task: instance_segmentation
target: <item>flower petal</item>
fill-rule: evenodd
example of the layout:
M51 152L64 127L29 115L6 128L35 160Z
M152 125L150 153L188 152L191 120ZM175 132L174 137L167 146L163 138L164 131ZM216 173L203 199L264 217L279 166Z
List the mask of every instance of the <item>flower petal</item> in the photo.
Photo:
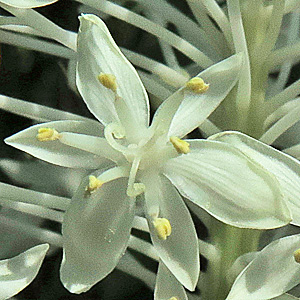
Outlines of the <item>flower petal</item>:
M243 58L242 54L237 54L214 65L202 72L196 76L203 79L205 83L209 84L209 88L206 92L199 94L186 90L184 93L184 98L172 121L169 132L169 136L175 136L182 137L197 127L214 111L227 95L236 83L239 77Z
M294 252L300 248L300 235L295 235L282 238L273 242L262 250L257 256L242 272L235 281L229 294L226 300L252 300L269 299L283 294L295 286L300 282L300 265L294 260Z
M126 194L127 182L128 179L122 178L107 183L90 194L85 189L88 184L88 177L81 184L73 198L70 207L67 211L64 220L63 227L64 249L64 255L61 267L60 274L62 283L70 292L79 294L88 290L95 284L106 276L114 269L125 250L127 245L134 216L134 199L130 199Z
M64 131L101 136L102 128L101 124L98 126L91 126L91 124L79 121L75 121L57 121L35 125L13 135L5 140L7 144L26 152L40 159L58 165L66 167L95 169L102 163L107 161L107 160L97 155L62 144L59 140L54 141L42 142L36 139L39 128L53 128L60 132Z
M80 17L80 27L78 35L78 60L76 80L78 89L91 112L105 125L109 123L117 121L118 117L114 106L115 96L114 92L100 84L98 77L100 73L111 74L116 77L117 88L116 92L124 100L132 116L122 116L132 118L138 125L144 127L148 125L149 119L149 110L148 97L135 69L133 67L121 52L111 36L106 26L101 19L93 15L85 14Z
M17 294L26 287L33 281L37 274L40 268L44 258L49 248L49 244L41 244L30 249L13 258L0 261L0 299L3 300L10 298Z
M45 6L56 2L59 0L1 0L0 2L1 2L8 5L19 8L31 8Z
M237 132L224 132L210 137L209 139L217 140L228 143L237 148L252 159L263 166L267 170L275 175L288 201L288 205L292 215L292 224L300 226L300 205L299 201L300 197L300 165L299 161L292 157L244 134Z
M274 300L299 300L299 298L297 298L291 295L286 293L287 294L284 294L275 298L272 299Z
M290 222L290 214L278 182L274 176L268 172L260 165L232 146L221 142L202 140L189 140L191 147L191 152L169 160L165 165L165 174L172 182L183 196L189 199L207 211L216 218L228 224L243 228L273 228L285 225Z
M183 287L177 280L164 264L164 263L160 261L157 276L155 289L154 296L154 300L161 300L170 299L174 297L178 300L188 300L188 298L185 291Z
M162 261L174 275L180 283L190 290L194 290L198 280L200 263L199 262L199 249L197 236L193 222L189 212L181 197L177 191L165 177L156 175L158 176L149 177L145 176L142 181L146 186L145 194L146 202L146 212L151 211L148 204L153 202L152 196L159 200L159 217L168 219L171 225L172 229L171 235L165 240L159 239L153 224L153 217L148 215L147 217L152 241Z

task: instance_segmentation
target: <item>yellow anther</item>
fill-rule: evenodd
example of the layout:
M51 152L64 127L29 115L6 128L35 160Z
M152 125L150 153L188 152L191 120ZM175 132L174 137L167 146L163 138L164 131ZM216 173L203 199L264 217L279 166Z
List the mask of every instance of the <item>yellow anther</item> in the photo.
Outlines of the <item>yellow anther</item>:
M38 133L36 137L39 141L51 141L58 140L60 138L60 134L54 129L52 128L39 128L38 131Z
M169 298L169 300L178 300L178 298L176 297L173 297Z
M300 263L300 249L299 249L295 251L294 254L294 258L297 263Z
M175 136L171 136L173 137L170 137L170 141L173 145L177 152L181 154L186 154L190 152L190 147L189 149L190 144L187 142Z
M112 74L99 73L101 74L99 76L98 74L98 79L103 86L113 91L114 92L116 92L117 86L116 77Z
M92 175L90 176L89 177L89 183L87 187L86 186L86 191L88 191L90 193L94 192L96 190L101 187L104 183L104 182L98 179L94 176Z
M170 237L172 229L171 226L171 225L168 219L164 218L156 218L153 222L153 224L156 230L157 236L158 234L159 239L166 240L169 235Z
M199 94L203 93L207 91L209 87L209 84L206 84L203 79L198 77L195 77L191 79L186 83L186 88L194 92L195 93Z

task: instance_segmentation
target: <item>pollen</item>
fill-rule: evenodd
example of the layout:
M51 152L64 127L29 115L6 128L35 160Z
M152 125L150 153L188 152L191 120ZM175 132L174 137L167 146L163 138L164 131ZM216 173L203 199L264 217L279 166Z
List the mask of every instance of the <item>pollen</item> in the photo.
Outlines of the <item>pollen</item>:
M186 83L186 88L197 94L199 94L203 93L207 91L209 87L209 84L206 84L203 79L198 77L195 77L191 79Z
M100 73L100 75L98 75L98 79L103 86L113 91L114 92L116 92L117 88L117 86L116 77L112 74Z
M46 141L51 141L58 140L60 137L60 135L55 129L51 128L39 128L38 131L38 133L36 137L38 140L43 142Z
M186 154L190 152L190 144L187 142L175 136L171 136L173 137L170 137L170 141L173 145L176 150L179 154Z
M168 219L164 218L155 218L155 221L154 219L153 224L155 228L157 234L159 238L159 239L166 240L169 235L170 237L172 229L171 226L171 225Z
M297 263L300 263L300 249L299 249L295 251L294 254L294 258Z
M90 176L89 177L89 183L87 187L86 186L86 191L88 191L90 193L94 192L96 190L101 187L104 183L104 182L98 179L94 176L92 175Z

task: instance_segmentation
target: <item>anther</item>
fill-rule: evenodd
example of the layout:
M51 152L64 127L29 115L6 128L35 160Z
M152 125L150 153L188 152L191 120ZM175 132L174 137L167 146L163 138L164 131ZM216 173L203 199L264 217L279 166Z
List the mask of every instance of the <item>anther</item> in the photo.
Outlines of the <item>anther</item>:
M89 177L89 183L87 187L86 186L86 191L90 193L94 192L96 190L102 186L105 183L94 176L92 175L90 176Z
M299 249L295 251L294 254L294 258L297 263L300 263L300 249Z
M113 91L114 92L116 92L117 86L116 77L112 74L101 73L98 75L98 79L103 86Z
M60 135L55 129L51 128L39 128L38 131L38 133L36 137L38 140L43 142L46 141L52 141L60 139L61 136Z
M179 154L186 154L190 152L190 147L189 149L190 144L187 142L175 136L171 136L173 137L170 137L170 141L173 145L176 150Z
M178 298L176 297L172 297L167 300L178 300Z
M172 229L171 226L171 225L168 219L164 218L155 218L153 222L153 224L155 228L157 234L159 238L159 239L166 240L169 235L170 237Z
M128 187L127 191L127 195L130 197L136 197L145 192L145 185L142 183L134 183L133 186L129 187Z
M186 88L194 92L195 93L199 94L203 93L207 91L209 87L209 84L206 84L203 79L198 77L195 77L191 79L186 83Z

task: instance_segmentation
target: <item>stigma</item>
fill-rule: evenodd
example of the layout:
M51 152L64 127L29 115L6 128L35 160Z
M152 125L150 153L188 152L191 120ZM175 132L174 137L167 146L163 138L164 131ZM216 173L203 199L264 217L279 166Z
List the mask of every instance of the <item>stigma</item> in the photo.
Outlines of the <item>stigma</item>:
M46 141L52 141L60 139L60 135L55 129L51 128L39 128L38 131L38 133L36 137L38 140L43 142Z
M179 154L186 154L190 152L190 144L187 142L175 136L171 136L173 137L170 137L170 141L173 145L176 150Z
M195 77L191 79L186 83L186 88L192 91L197 94L199 94L203 93L207 91L209 87L209 84L206 84L203 79L198 77Z
M113 74L100 73L98 76L98 79L101 84L105 87L111 90L115 93L117 89L117 85L116 78Z
M104 182L100 180L96 177L92 175L90 176L89 177L89 183L86 188L86 191L90 193L94 192L96 190L101 187L104 183Z
M300 263L300 249L299 249L295 251L294 254L294 258L297 263Z
M166 240L169 235L170 237L172 229L171 226L171 225L168 219L164 218L155 218L153 222L153 224L155 228L158 238L162 240Z

